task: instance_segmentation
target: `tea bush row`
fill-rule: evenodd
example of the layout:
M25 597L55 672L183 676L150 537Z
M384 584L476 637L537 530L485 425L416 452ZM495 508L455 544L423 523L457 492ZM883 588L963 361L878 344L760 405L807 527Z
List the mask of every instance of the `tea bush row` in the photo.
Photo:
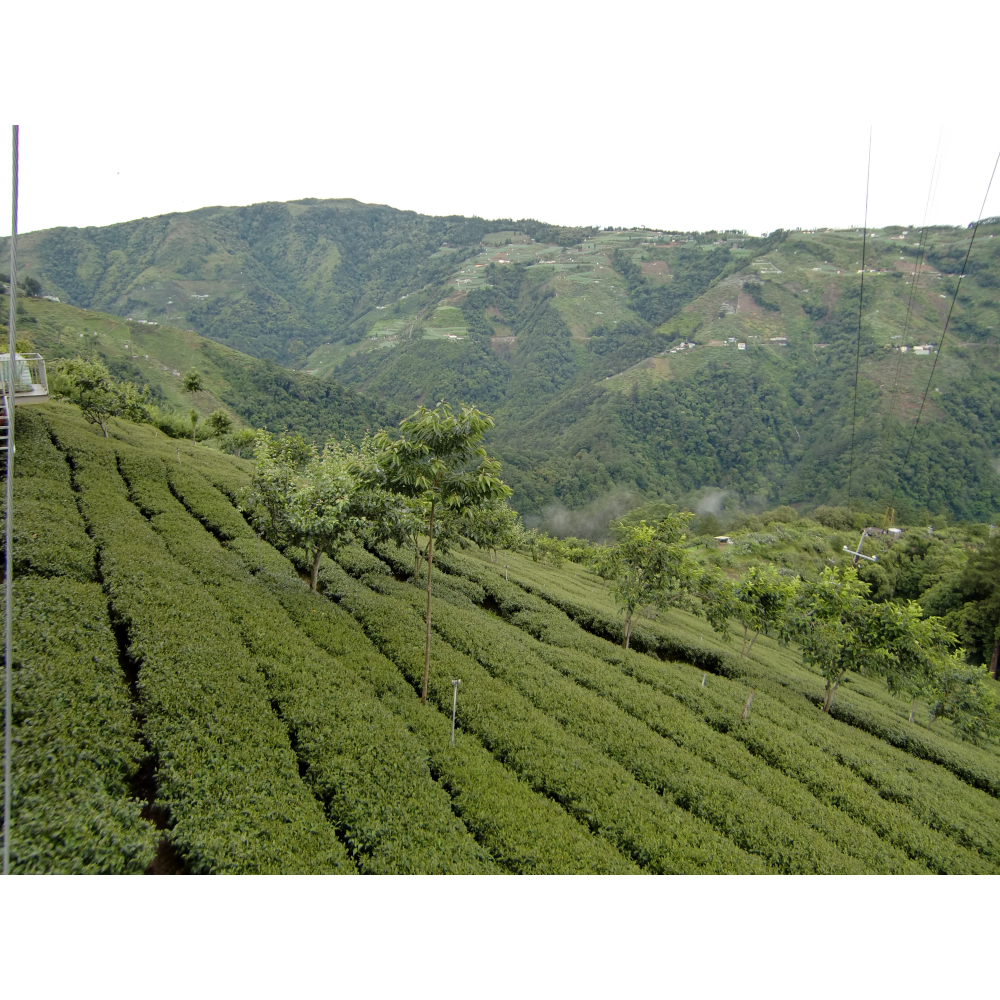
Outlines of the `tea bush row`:
M232 633L223 610L191 572L178 564L131 501L117 468L115 446L73 421L51 416L49 422L58 444L71 460L83 514L99 550L99 565L113 609L127 629L129 655L138 666L137 686L145 736L157 760L157 803L168 808L172 826L169 836L192 872L246 873L354 871L346 850L300 777L286 729L273 713L262 673Z
M13 587L13 714L11 866L14 873L111 874L143 873L151 862L158 837L154 828L141 814L143 803L131 792L131 783L143 762L144 750L137 741L129 694L118 661L116 642L108 618L107 601L99 585L68 578L16 578Z
M49 577L63 576L86 582L95 579L94 543L87 535L77 507L66 460L53 445L44 422L38 414L19 410L16 423L17 449L14 464L13 502L15 511L13 545L14 578L28 574Z
M223 549L217 540L193 519L170 491L164 464L156 457L119 446L119 466L133 497L177 561L193 571L225 613L231 632L241 637L267 679L269 693L293 735L295 747L305 768L304 781L326 806L329 817L350 848L362 873L474 873L493 870L491 861L452 812L448 794L431 779L419 742L344 666L300 634L279 603L234 554Z
M632 773L636 779L712 825L744 850L760 856L777 869L789 872L860 872L865 870L808 825L794 819L778 804L750 786L736 780L649 727L645 722L554 669L516 628L479 611L466 611L442 601L435 605L433 621L435 631L453 647L476 660L494 676L522 694L542 712ZM419 612L422 595L419 589L382 578L372 581L372 585L402 599Z
M529 784L560 802L570 813L653 873L694 871L750 872L764 870L763 865L703 822L638 782L626 769L563 728L503 682L498 681L476 663L434 636L429 696L443 711L451 710L451 677L462 678L459 723ZM341 567L325 559L320 571L326 590L361 622L369 638L416 685L423 676L424 622L404 601L378 593L347 575ZM386 579L379 573L371 577L373 584Z
M325 598L309 592L286 559L265 544L261 545L231 503L200 475L168 466L172 489L190 511L218 537L226 540L229 548L272 594L300 631L331 656L356 689L371 691L408 726L425 750L432 773L452 797L453 808L504 870L521 873L626 873L637 869L612 846L591 834L554 801L535 792L502 765L470 734L458 731L454 747L450 746L450 716L430 705L422 707L413 688L392 662L376 650L352 617Z
M699 685L699 674L679 665L660 664L643 655L629 655L623 668L620 650L591 635L572 637L574 627L556 609L533 606L539 598L521 593L488 566L477 572L472 564L476 580L488 590L508 619L536 636L576 650L594 646L610 666L638 673L644 682L652 674L665 680L674 695L683 676L686 704L702 714L711 727L735 737L764 760L783 763L781 770L804 783L822 802L835 806L934 870L975 870L1000 862L1000 829L996 824L994 803L938 768L908 759L898 752L846 727L831 727L805 698L793 696L771 677L756 677L757 692L749 726L736 726L746 695L747 685L716 676L707 690ZM908 782L906 796L900 794L900 778L923 764L922 780ZM813 733L813 743L803 742L794 730L803 725L821 728ZM582 657L564 658L567 669L578 671L584 662ZM968 854L957 843L983 853L988 862ZM765 723L775 727L766 737L761 730ZM715 702L725 691L725 710ZM869 863L881 871L874 852ZM595 669L589 676L601 679L602 671ZM942 835L942 831L954 838L956 845ZM467 572L467 561L457 568Z
M911 755L946 768L963 781L995 796L1000 795L1000 755L906 722L906 715L892 712L885 689L861 701L851 693L851 682L839 692L832 714L836 718L875 737L875 743L888 743ZM590 633L594 615L583 614L584 603L578 596L571 600L558 597L551 583L527 582L534 590L529 596L519 585L507 584L493 568L478 560L450 554L441 562L486 588L502 607L504 615L544 641L566 646L570 641L553 610L569 608L565 613ZM738 662L731 655L709 650L681 637L673 644L689 649L703 649L703 657L685 656L679 658L730 679L739 679L744 699L746 687L776 691L782 687L794 696L785 700L786 708L793 713L806 712L811 719L815 714L809 704L821 699L821 680L798 665L776 670L773 663L763 663L759 657ZM656 639L646 644L661 656L669 658L671 628L656 622L646 622L643 627ZM590 643L578 636L571 640L575 648L583 648L613 663L618 655L596 635ZM866 690L879 683L856 678L857 685ZM593 601L609 600L603 592L593 594ZM547 611L541 594L553 600ZM611 613L601 611L608 621Z
M435 628L453 645L468 653L497 675L508 679L540 706L630 768L637 777L670 794L687 808L711 822L737 843L786 871L918 871L905 855L832 806L818 801L806 787L747 751L740 742L709 727L676 700L658 692L589 655L545 645L500 620L441 605L436 607ZM394 592L402 585L389 585Z

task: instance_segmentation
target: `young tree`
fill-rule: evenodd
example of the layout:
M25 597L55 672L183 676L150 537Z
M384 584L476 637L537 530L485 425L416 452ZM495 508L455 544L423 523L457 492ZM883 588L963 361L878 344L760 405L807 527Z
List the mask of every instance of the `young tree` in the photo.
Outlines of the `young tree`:
M255 527L274 544L301 546L311 560L310 588L316 591L320 562L324 553L332 553L352 540L355 534L365 523L354 508L357 481L351 470L353 456L343 445L329 444L320 452L296 435L290 440L260 435L256 452L256 464L253 481L240 506L250 514Z
M920 604L910 601L903 605L887 603L877 605L873 612L878 617L879 627L889 654L884 664L884 675L891 693L909 697L911 701L910 721L913 722L916 700L920 697L935 699L941 677L947 670L952 658L952 651L957 644L957 637L946 628L943 619L935 617L924 618Z
M192 444L197 444L196 435L196 426L200 419L200 416L195 409L191 409L189 416L191 427Z
M233 424L232 419L224 409L220 408L212 412L205 421L209 428L212 436L221 437L231 432Z
M434 540L442 525L471 520L476 510L509 496L512 491L499 479L500 463L488 457L482 443L485 433L495 425L493 419L472 406L463 406L457 414L443 401L432 410L422 406L400 424L400 438L393 439L383 430L373 440L374 454L364 473L366 485L398 494L416 502L428 540L427 553L428 570L425 656L422 701L426 702L429 681Z
M960 737L980 744L995 743L1000 735L1000 705L989 679L989 672L984 665L971 665L964 661L960 654L953 654L937 677L933 692L935 699L931 706L930 714L932 723L940 718L950 719L956 732Z
M728 637L729 620L734 619L742 626L743 634L741 657L749 654L756 639L761 634L773 634L783 641L790 636L790 615L797 589L796 583L781 575L771 566L751 566L737 582L709 581L703 576L703 601L707 617L714 630Z
M523 528L518 514L508 506L505 500L501 498L475 509L460 522L461 533L482 548L489 551L491 562L497 562L497 549L513 549L517 547L523 534Z
M183 387L185 391L193 393L199 391L203 388L201 375L196 369L192 368L183 375Z
M826 681L823 711L829 714L837 688L849 669L864 674L884 674L888 668L890 655L877 613L880 607L866 600L869 586L859 579L853 566L838 570L827 566L818 581L804 583L800 591L796 629L804 663L818 669Z
M120 417L137 422L148 419L148 388L141 392L131 383L119 382L113 378L101 360L76 358L55 363L54 377L50 380L51 393L56 397L66 399L78 406L87 420L100 427L105 437L108 437L108 424L111 417Z
M624 615L622 643L625 651L629 648L635 612L647 606L662 608L679 602L691 591L695 576L695 564L682 545L685 539L684 530L692 515L674 510L654 525L641 521L635 525L618 524L613 527L619 541L599 554L595 564L596 572L608 582L616 603Z
M239 458L243 451L252 451L256 446L260 432L248 428L244 428L224 436L222 443L223 449Z

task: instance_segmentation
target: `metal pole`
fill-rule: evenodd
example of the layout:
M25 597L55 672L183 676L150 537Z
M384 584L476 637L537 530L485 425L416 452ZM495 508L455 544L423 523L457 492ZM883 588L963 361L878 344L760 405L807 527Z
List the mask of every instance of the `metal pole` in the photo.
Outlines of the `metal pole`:
M451 730L451 746L454 746L455 729L457 705L457 693L458 687L461 683L461 680L457 679L452 679L453 691L453 710Z
M19 126L13 125L12 130L12 217L10 245L10 268L8 330L9 351L6 410L7 430L5 536L5 655L4 678L4 792L2 873L9 875L11 810L12 704L12 543L13 511L12 497L14 446L14 374L16 347L16 313L18 158Z

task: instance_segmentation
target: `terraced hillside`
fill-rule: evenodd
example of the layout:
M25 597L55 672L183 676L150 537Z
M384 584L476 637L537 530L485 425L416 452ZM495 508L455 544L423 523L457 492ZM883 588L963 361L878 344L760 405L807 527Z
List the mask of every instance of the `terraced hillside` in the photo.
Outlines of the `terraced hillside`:
M232 502L248 478L248 464L189 443L165 442L147 427L118 423L104 440L68 406L52 404L18 415L15 563L15 786L12 857L16 871L217 872L994 872L1000 867L1000 754L956 740L943 723L908 722L908 709L873 682L851 678L830 717L819 711L823 680L801 667L795 653L761 640L742 662L694 617L677 612L635 628L635 649L625 658L616 642L619 622L600 581L574 565L554 568L502 553L498 565L473 548L442 554L436 592L430 696L425 707L417 695L423 667L422 589L407 576L410 559L392 548L353 548L322 565L320 594L301 580L301 552L280 553L258 540ZM455 744L450 745L452 679L460 679ZM740 718L750 688L755 692L748 719Z

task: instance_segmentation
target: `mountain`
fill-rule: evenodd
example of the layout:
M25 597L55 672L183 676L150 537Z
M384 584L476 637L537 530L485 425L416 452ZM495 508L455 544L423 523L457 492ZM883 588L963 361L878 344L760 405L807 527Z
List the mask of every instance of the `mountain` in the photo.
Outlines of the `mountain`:
M209 209L91 230L56 230L23 236L21 258L46 291L74 302L151 321L189 325L209 338L347 386L399 413L442 398L476 403L498 419L491 446L502 457L518 509L534 523L578 534L603 528L608 515L648 496L729 510L839 503L879 510L891 505L912 521L938 513L984 522L1000 511L1000 370L997 349L1000 225L993 219L980 227L941 355L934 354L968 248L969 230L935 226L924 233L903 229L777 232L761 239L738 232L684 233L556 228L540 222L429 217L355 202L307 200L280 205Z
M59 228L19 236L19 278L29 275L41 280L46 292L77 306L194 330L245 353L286 364L301 364L321 343L336 339L361 340L379 314L375 307L441 281L488 232L515 224L457 217L438 218L350 200L308 200L234 208L217 207L147 218L105 227ZM565 229L523 219L515 225L541 240L575 241L589 231Z

